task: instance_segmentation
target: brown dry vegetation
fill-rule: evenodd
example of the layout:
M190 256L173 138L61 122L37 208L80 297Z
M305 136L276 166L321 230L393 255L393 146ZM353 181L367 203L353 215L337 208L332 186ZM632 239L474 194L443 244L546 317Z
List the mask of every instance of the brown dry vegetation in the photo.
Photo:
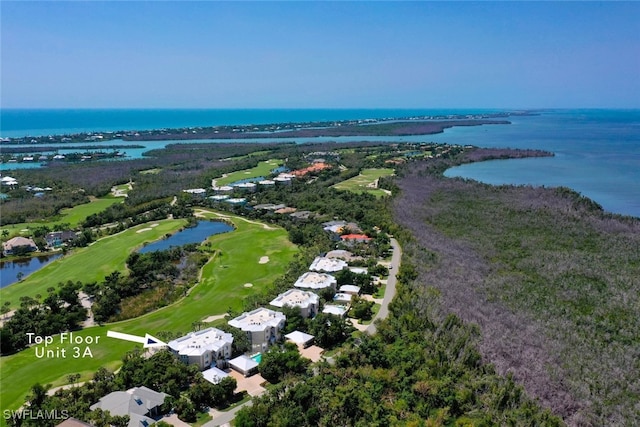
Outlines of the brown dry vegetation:
M442 312L453 312L466 321L477 323L482 331L481 352L485 361L494 364L500 373L512 372L529 394L561 416L570 425L633 425L640 420L640 279L640 220L606 214L594 203L567 189L556 189L506 186L494 187L467 180L442 178L441 172L449 163L434 161L410 164L397 182L401 191L393 206L396 220L411 231L415 239L407 248L419 270L419 279L426 300L432 287L441 292ZM507 149L501 152L478 150L457 161L462 162L512 154Z
M225 139L285 138L315 137L366 136L391 136L424 135L441 133L445 129L457 126L475 126L493 124L511 124L506 120L497 120L482 119L478 120L461 120L393 122L362 125L355 124L349 125L333 126L282 131L276 133L270 132L244 132L211 130L194 133L177 132L173 133L128 135L123 137L124 140L136 141L159 140Z

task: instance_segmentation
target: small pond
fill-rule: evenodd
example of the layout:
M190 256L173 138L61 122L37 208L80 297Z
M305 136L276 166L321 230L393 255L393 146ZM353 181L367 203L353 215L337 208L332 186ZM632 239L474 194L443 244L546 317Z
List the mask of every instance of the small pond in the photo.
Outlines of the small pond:
M174 234L167 238L149 244L140 249L138 253L144 253L169 249L171 247L177 247L192 243L200 243L212 235L233 231L233 227L224 222L216 221L199 221L195 227L186 228Z
M19 281L18 276L20 275L23 279L29 274L38 270L63 255L60 252L59 254L45 255L0 262L0 288L8 286Z

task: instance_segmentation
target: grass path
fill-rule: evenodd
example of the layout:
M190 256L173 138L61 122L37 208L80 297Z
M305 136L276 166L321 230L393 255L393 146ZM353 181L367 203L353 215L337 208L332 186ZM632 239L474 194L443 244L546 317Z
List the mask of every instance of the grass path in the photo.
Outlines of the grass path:
M256 167L249 169L237 171L227 174L215 180L215 185L220 186L224 186L240 180L270 175L272 170L280 166L284 161L277 159L272 159L266 161L260 162Z
M103 211L108 207L114 204L123 202L123 198L107 197L95 199L87 203L61 210L59 215L54 219L46 221L38 221L8 225L0 228L0 232L7 229L11 236L18 235L30 235L30 232L21 233L21 230L26 230L43 226L51 228L58 224L69 223L70 228L75 228L90 215Z
M359 175L334 185L333 188L359 193L365 192L373 194L377 197L381 197L389 194L388 191L377 188L377 183L379 178L392 175L395 170L388 168L381 168L377 169L363 169Z
M155 335L162 331L187 332L191 330L193 322L201 321L212 315L222 315L230 308L240 311L244 298L262 289L283 273L298 249L288 241L286 230L280 228L266 229L260 224L246 222L241 218L226 215L236 228L233 232L215 235L208 240L212 248L218 250L219 254L203 267L201 280L186 297L172 305L141 317L104 326L91 327L73 334L79 337L98 337L98 344L89 345L93 357L73 358L73 345L60 345L59 336L54 337L54 344L48 348L67 349L67 358L60 357L37 359L34 348L0 359L0 371L3 377L0 386L1 405L3 409L16 409L21 405L31 386L36 382L58 386L66 384L68 374L81 373L81 381L88 380L99 367L104 366L110 369L117 368L124 353L140 345L106 337L106 331L111 330L137 335L148 333ZM214 219L217 214L207 211L202 211L203 216ZM270 262L263 264L259 263L261 256L269 256ZM254 287L244 287L244 283L253 283ZM80 354L86 346L80 345Z

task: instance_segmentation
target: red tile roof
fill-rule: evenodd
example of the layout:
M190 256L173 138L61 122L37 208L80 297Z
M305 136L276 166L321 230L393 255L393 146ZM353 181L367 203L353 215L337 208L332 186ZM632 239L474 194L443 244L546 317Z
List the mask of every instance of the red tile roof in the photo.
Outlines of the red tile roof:
M342 240L361 240L368 241L372 239L366 235L362 234L349 234L340 236Z
M306 168L301 169L290 172L294 175L297 176L303 176L311 172L314 172L323 170L331 167L332 166L326 163L317 163L313 165Z

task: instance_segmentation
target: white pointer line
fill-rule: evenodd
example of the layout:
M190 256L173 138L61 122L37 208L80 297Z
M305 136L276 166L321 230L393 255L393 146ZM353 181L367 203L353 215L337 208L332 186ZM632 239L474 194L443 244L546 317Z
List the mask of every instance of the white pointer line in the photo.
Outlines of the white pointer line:
M107 337L129 341L143 344L143 348L159 347L166 346L167 344L156 338L148 334L143 337L129 334L112 331L107 331Z

